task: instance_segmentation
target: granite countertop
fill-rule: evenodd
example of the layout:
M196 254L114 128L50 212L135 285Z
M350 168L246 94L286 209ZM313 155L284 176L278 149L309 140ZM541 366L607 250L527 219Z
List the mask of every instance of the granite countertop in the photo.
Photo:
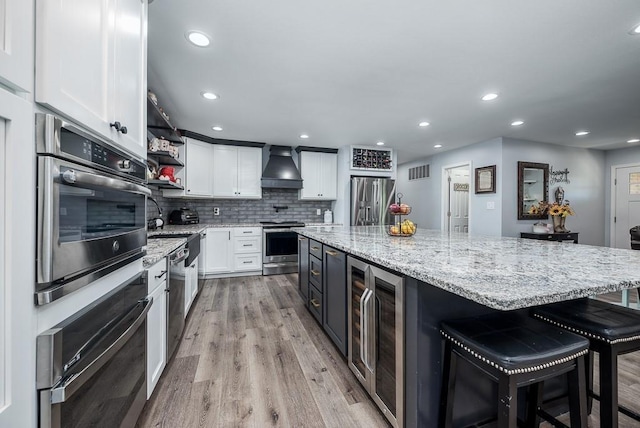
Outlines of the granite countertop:
M262 224L258 223L198 223L200 224L180 225L165 225L163 229L149 230L147 234L149 236L180 234L184 234L199 233L208 228L244 227L262 227ZM323 223L306 223L305 226L319 226L324 225ZM329 224L334 226L339 224Z
M148 239L147 244L147 253L143 260L143 267L147 268L153 265L169 254L181 245L185 244L188 238L160 238L158 239Z
M505 237L484 236L419 229L413 237L389 237L381 226L356 227L337 227L323 226L293 229L298 233L364 259L492 308L503 310L511 310L616 291L623 289L640 287L640 251L617 249L613 248Z

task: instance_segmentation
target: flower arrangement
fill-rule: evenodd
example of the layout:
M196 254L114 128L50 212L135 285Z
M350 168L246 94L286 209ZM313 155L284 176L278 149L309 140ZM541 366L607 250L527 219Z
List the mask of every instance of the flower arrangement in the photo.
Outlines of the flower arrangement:
M570 205L568 201L563 202L565 203L560 204L556 202L549 202L541 201L537 206L533 205L529 208L528 213L536 215L539 214L548 214L552 216L560 216L564 218L571 216L576 214Z

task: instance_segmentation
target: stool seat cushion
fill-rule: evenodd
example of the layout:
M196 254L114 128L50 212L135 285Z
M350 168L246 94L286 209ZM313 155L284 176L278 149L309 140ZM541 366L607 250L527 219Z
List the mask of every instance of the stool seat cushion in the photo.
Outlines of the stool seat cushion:
M443 336L478 358L508 374L531 372L568 361L586 353L589 345L588 339L526 316L520 313L501 312L475 317L444 321L441 327Z
M610 343L618 343L640 339L640 311L592 299L579 299L565 302L556 303L534 308L532 312L534 316L590 338Z

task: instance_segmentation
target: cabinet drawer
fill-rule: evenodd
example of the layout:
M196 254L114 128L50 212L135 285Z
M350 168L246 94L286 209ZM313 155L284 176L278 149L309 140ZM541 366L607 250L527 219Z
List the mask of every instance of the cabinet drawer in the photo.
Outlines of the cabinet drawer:
M261 253L261 241L260 236L246 236L244 237L240 236L235 238L234 243L234 251L236 254L241 253Z
M157 288L157 286L161 284L166 281L167 277L167 261L166 257L161 260L147 269L148 275L148 293L150 293Z
M322 293L313 285L309 287L309 309L312 314L321 325L322 323Z
M235 237L248 236L261 236L262 232L262 228L258 227L241 227L239 228L234 228L233 231Z
M245 271L262 270L262 265L261 254L239 254L234 256L234 271Z
M309 279L318 289L322 290L322 273L323 271L322 266L322 262L316 257L310 254L309 259Z
M309 252L316 257L321 260L323 256L322 255L322 244L316 241L310 239L309 242Z

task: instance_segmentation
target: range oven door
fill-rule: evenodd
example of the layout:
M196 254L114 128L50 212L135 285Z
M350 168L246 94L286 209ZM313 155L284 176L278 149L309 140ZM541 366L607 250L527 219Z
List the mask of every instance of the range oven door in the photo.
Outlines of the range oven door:
M146 271L137 275L98 301L37 337L37 386L39 390L40 426L44 428L109 427L134 427L146 399L146 316L153 302L146 297L147 288Z
M263 229L263 263L297 262L298 252L298 235L296 232L285 230L275 230Z
M146 187L94 169L50 156L38 157L38 213L37 217L36 304L44 304L53 301L134 260L143 256L146 243L146 198L151 193Z

